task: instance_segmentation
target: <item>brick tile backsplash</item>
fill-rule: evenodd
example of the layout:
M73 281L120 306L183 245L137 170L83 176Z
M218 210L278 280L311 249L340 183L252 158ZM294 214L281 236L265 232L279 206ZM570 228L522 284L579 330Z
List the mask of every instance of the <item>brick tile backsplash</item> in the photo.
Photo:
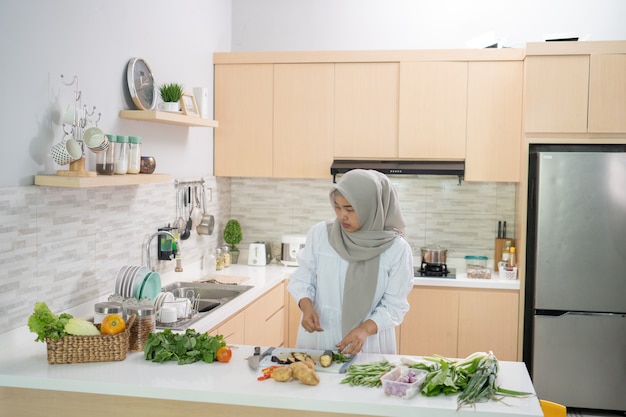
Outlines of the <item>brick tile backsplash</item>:
M117 272L121 266L145 264L143 253L147 238L159 228L174 222L176 215L175 193L176 182L119 187L103 187L80 189L29 186L21 187L2 187L0 191L0 333L25 325L35 302L44 300L56 313L113 292ZM275 258L279 256L281 239L284 234L304 234L316 222L333 218L334 214L328 196L333 180L272 179L264 178L222 178L204 176L208 202L207 211L215 216L215 231L209 236L194 234L182 243L183 263L200 261L205 249L223 243L222 232L227 219L236 218L242 224L243 238L239 263L247 262L247 246L254 241L270 241ZM497 220L507 220L511 236L514 222L516 185L511 183L463 183L460 187L456 178L408 176L391 177L397 188L406 222L406 234L416 257L420 256L420 247L435 243L449 249L448 257L462 257L469 254L492 256ZM156 261L156 237L153 242L152 265L161 273L173 270L174 262Z

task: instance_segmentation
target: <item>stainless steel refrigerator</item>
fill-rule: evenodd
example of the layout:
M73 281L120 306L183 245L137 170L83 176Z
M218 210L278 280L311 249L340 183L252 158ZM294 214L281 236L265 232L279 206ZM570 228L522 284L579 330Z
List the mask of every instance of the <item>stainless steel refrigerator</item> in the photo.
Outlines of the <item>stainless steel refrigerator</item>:
M529 159L527 246L525 293L524 360L528 367L539 398L554 401L572 408L626 411L626 145L531 145Z

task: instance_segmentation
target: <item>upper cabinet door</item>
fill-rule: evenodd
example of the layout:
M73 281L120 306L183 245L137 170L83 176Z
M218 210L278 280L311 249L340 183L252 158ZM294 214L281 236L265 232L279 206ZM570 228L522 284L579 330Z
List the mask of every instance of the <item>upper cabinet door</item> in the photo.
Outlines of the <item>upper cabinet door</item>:
M398 154L398 97L399 63L336 63L335 68L335 120L334 157L339 158L396 158Z
M626 132L626 54L598 54L591 56L590 82L589 93L589 132L614 133Z
M274 166L273 176L287 178L329 178L333 155L334 85L334 64L274 64L274 140L273 144Z
M466 143L467 85L467 62L402 62L400 69L399 149L399 158L440 159L464 159Z
M526 132L535 132L564 133L575 132L582 133L587 132L587 111L589 84L589 55L563 55L561 56L530 56L526 58L524 115Z
M518 182L520 177L520 161L522 118L523 65L521 61L469 62L468 107L466 162L465 180L470 181L509 182Z
M271 177L273 164L272 147L273 93L273 64L215 64L215 116L220 122L219 128L215 130L215 153L214 170L216 176Z

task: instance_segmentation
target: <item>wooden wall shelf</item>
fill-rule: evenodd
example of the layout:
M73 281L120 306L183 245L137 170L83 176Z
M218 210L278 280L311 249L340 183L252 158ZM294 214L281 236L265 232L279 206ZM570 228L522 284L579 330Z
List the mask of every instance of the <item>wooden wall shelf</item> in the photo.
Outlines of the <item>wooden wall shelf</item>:
M35 185L42 186L77 188L99 187L108 186L120 186L167 182L171 180L170 174L126 174L124 175L111 175L81 176L43 175L35 175Z
M120 110L119 115L120 118L133 120L153 122L192 127L210 127L214 128L218 127L218 122L214 120L210 120L195 116L190 116L177 113L158 111L132 110Z

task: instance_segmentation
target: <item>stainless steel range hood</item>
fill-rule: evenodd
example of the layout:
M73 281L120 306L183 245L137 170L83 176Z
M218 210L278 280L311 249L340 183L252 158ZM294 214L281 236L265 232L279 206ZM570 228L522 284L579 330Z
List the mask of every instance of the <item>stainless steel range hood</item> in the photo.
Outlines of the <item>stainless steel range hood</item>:
M437 175L456 176L459 178L459 182L463 179L465 166L464 161L407 161L365 160L335 160L331 166L330 171L334 182L336 179L336 175L345 173L353 169L370 169L378 171L388 175Z

